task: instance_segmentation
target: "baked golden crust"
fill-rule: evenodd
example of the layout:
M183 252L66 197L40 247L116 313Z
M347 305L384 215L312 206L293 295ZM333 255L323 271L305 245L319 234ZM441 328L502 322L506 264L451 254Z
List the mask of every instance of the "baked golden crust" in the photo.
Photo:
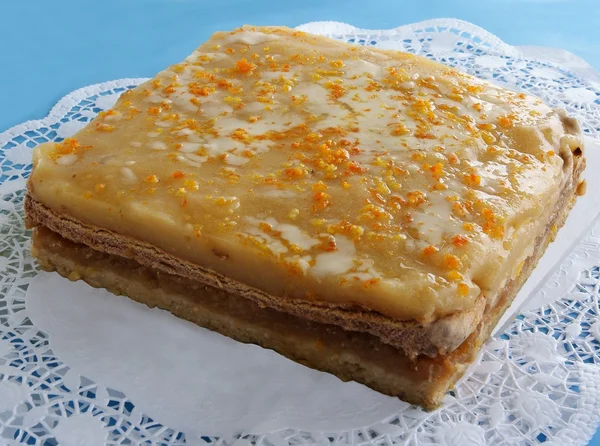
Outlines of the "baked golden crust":
M465 367L425 358L411 362L400 350L382 343L376 338L363 333L348 332L338 327L313 322L284 313L262 308L250 300L237 298L226 291L148 269L126 259L94 251L84 245L75 245L44 228L36 228L32 250L44 270L57 272L71 280L83 280L95 287L105 288L117 295L124 295L150 306L166 309L177 316L242 342L253 343L272 349L310 367L334 373L343 380L355 380L387 394L400 396L407 401L421 404L428 408L436 408L457 371ZM433 374L437 377L435 383L428 378Z
M493 307L505 283L515 277L551 217L562 192L573 178L573 151L582 146L577 124L532 97L500 88L416 56L349 45L285 28L248 28L217 34L182 63L174 65L123 97L71 139L37 148L29 186L31 196L54 212L69 215L87 227L100 228L157 247L158 251L284 301L336 309L347 322L355 312L373 314L370 326L408 326L402 336L416 339L414 343L455 347L480 320L483 306ZM418 327L430 327L432 321L448 321L454 329L435 333Z

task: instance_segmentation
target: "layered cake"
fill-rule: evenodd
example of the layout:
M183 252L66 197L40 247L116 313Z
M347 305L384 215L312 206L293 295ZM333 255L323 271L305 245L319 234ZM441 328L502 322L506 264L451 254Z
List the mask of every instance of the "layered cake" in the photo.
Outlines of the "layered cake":
M102 112L72 137L36 147L26 201L27 224L33 228L32 252L43 268L162 309L239 341L258 344L308 366L433 409L473 359L566 218L582 184L580 176L586 164L578 122L527 94L510 91L418 56L344 43L282 27L247 27L215 34L183 61L121 96L112 109Z

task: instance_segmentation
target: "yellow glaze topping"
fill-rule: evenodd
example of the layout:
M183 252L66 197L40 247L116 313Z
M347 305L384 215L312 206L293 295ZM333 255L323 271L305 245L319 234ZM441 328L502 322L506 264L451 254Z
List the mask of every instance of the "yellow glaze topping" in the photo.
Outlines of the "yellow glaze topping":
M492 301L505 281L518 274L518 265L530 254L535 237L543 231L571 165L571 150L582 144L576 130L568 131L565 118L533 97L499 88L450 68L413 55L351 45L283 28L246 27L227 33L217 33L182 62L165 69L153 79L122 95L114 108L103 113L70 139L36 148L31 184L33 196L50 207L86 222L149 242L171 253L275 295L331 303L354 304L400 319L428 320L470 308L480 292Z

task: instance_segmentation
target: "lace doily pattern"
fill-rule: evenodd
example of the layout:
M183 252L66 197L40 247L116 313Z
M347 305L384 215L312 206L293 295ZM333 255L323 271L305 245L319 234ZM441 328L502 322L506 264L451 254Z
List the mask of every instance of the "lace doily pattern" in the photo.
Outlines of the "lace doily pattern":
M38 270L29 253L29 233L23 225L23 202L25 181L31 169L31 149L42 142L61 140L86 124L98 112L111 106L118 94L140 83L142 79L125 79L84 88L65 97L44 120L24 123L0 134L0 354L0 444L54 445L58 444L115 445L139 444L176 445L245 445L346 444L381 445L387 444L467 446L484 445L583 445L591 438L600 420L600 223L595 224L545 286L533 298L541 307L522 312L505 331L490 341L469 373L446 398L443 408L427 413L408 404L374 424L340 432L308 432L293 428L224 437L193 436L176 430L141 412L125 394L81 375L53 353L51 337L33 324L27 314L27 289ZM600 133L600 86L595 82L546 60L531 60L487 32L468 23L451 20L436 20L385 31L363 31L344 24L327 22L302 25L301 29L360 44L399 49L432 58L490 80L534 93L552 105L559 106L578 116L588 136ZM560 271L567 267L578 272L576 280ZM553 289L561 289L561 294L549 299Z

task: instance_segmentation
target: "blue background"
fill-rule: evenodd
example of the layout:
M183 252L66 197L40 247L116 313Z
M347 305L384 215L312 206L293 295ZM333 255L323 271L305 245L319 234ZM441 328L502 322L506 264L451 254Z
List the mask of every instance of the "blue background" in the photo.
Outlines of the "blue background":
M346 22L359 27L381 29L433 18L454 17L472 22L495 34L508 43L516 45L541 45L567 49L581 57L600 70L600 2L596 0L348 0L341 1L323 0L136 0L0 0L0 132L26 120L42 118L61 97L77 88L104 81L127 77L149 77L167 65L181 60L214 31L228 29L244 24L295 26L309 21L332 20ZM600 432L590 444L600 446Z

